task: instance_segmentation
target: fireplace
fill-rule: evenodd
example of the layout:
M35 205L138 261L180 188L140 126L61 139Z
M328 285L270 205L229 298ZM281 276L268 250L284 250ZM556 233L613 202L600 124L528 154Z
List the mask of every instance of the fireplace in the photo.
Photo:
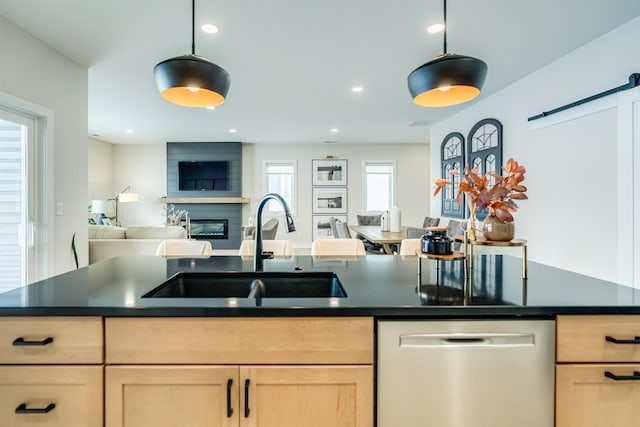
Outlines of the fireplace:
M228 235L229 221L226 219L190 219L190 237L194 239L204 239L208 240L213 239L228 239Z

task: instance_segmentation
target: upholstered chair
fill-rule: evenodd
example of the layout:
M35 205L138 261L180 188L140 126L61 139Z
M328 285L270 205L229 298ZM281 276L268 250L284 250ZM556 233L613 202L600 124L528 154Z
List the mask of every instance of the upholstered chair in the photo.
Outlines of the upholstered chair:
M423 226L422 227L426 229L427 227L438 226L440 221L440 218L434 218L426 216L423 222Z
M381 214L376 214L378 215L357 215L357 221L358 225L381 225Z
M263 241L266 240L273 240L275 239L279 223L279 220L276 218L269 218L262 226L262 237ZM255 240L255 227L251 233L251 238Z
M289 240L263 240L263 252L272 252L274 256L294 256L293 243ZM255 248L255 240L243 240L239 250L238 255L245 257L253 257Z
M156 256L175 257L202 256L211 256L213 253L212 246L210 242L206 240L198 240L176 239L174 240L165 240L160 243L156 252Z
M357 239L341 238L337 238L335 239L326 239L314 240L312 244L311 253L312 256L323 256L327 255L346 256L355 256L366 255L364 246L361 240Z
M417 256L416 251L421 249L421 239L417 238L410 238L406 239L403 239L400 244L399 255L404 256Z

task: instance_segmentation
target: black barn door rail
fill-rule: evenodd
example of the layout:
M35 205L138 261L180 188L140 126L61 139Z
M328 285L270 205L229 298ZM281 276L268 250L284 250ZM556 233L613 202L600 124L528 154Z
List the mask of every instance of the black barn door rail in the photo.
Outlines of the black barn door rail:
M578 106L595 100L614 93L630 89L640 85L640 73L634 73L629 76L629 81L628 83L611 89L565 105L552 110L543 112L537 115L529 117L527 121L532 121Z

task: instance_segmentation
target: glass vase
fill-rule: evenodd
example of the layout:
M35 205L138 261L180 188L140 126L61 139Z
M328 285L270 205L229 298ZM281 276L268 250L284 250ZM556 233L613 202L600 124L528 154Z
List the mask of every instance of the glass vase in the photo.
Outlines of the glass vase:
M487 240L496 241L510 241L514 238L515 232L515 227L514 222L503 222L495 216L487 216L484 221L483 226L483 235Z

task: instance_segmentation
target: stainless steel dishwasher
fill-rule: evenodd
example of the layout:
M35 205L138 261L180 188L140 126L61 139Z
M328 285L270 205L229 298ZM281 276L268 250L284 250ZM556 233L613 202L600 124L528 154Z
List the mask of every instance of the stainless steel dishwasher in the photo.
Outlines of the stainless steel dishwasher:
M378 427L554 427L554 384L555 324L553 320L445 321L379 321L378 326L377 411Z

